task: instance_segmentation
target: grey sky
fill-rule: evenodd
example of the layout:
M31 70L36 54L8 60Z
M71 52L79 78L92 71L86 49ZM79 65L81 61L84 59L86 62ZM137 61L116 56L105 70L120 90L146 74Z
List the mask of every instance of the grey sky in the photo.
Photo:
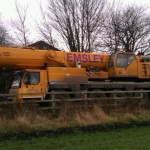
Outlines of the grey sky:
M39 8L37 3L39 2L44 3L46 3L47 0L4 0L0 0L1 5L0 6L0 12L2 16L2 19L6 21L10 19L11 18L15 18L16 14L15 9L15 4L14 6L15 1L17 1L19 4L24 5L29 4L29 10L28 10L30 15L30 19L32 19L38 16L39 14ZM128 4L136 4L141 5L150 6L150 0L121 0L123 3ZM110 2L114 0L107 0L109 1L107 2L111 1ZM120 0L115 0L118 1Z
M0 0L1 6L0 4L0 9L1 19L3 23L7 26L7 24L9 25L11 19L15 20L16 16L15 3L15 1L22 6L27 5L27 3L29 7L28 8L27 19L28 25L29 25L31 29L34 29L34 24L35 20L40 19L40 15L38 3L42 3L43 5L46 4L47 0ZM143 5L149 7L150 7L150 0L114 0L116 1L121 1L125 4L130 4ZM32 39L36 40L35 37L37 37L37 38L39 37L35 36L34 31L35 30L32 30ZM113 0L107 0L108 2L112 2Z

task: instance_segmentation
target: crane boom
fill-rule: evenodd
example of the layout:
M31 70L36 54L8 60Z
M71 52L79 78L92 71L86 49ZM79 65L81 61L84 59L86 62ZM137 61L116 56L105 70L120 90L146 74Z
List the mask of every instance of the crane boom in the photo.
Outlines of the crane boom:
M30 48L29 49L4 47L0 47L0 67L10 68L17 69L30 69L34 68L35 69L39 69L45 66L50 67L75 67L75 63L77 63L77 62L81 64L81 67L86 68L84 67L91 66L97 67L101 70L106 69L107 67L109 56L110 55L104 54L85 53L69 52L64 51L44 50L38 50Z

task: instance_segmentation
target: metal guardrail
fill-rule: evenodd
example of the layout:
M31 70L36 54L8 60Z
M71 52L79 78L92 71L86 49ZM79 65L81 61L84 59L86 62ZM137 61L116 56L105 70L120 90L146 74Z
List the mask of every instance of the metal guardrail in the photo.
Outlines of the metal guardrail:
M0 98L3 97L7 97L5 98L11 97L12 99L16 99L17 96L22 95L35 95L40 94L53 95L53 98L50 100L44 100L45 102L53 101L57 102L61 100L60 99L56 99L55 96L58 95L72 95L70 94L74 95L77 94L81 96L81 98L65 98L66 101L76 101L87 100L91 100L94 98L88 98L88 95L93 94L127 94L140 93L141 95L137 97L131 97L135 99L138 98L142 98L142 94L145 93L150 93L150 90L140 90L134 91L136 90L128 91L122 91L118 90L117 92L117 90L113 91L99 91L97 90L93 91L89 91L83 90L85 91L78 91L74 92L64 91L59 92L55 91L49 92L35 92L23 93L15 94L17 93L11 94L0 94ZM128 98L132 95L127 95L123 97L119 97L119 99L123 99ZM101 98L108 99L113 99L116 97L103 97ZM39 100L37 101L39 102L43 101L43 100ZM17 100L13 100L14 102ZM116 98L118 98L117 96Z
M23 95L34 94L32 95L41 94L50 94L48 95L56 94L54 95L61 94L82 94L80 93L84 94L88 94L99 93L127 93L125 94L130 93L150 93L150 90L140 90L134 91L136 90L124 91L119 90L117 91L118 90L110 91L102 91L94 90L96 91L92 90L94 91L88 91L84 90L82 91L76 91L72 92L68 91L63 91L57 92L59 91L45 92L36 92L32 93L34 92L24 93L19 93L15 94L17 93L11 94L0 94L0 97L5 96L12 96Z
M107 104L107 106L116 107L117 105L121 105L126 103L128 99L128 101L132 101L132 99L135 103L139 103L139 107L141 107L141 105L143 105L141 101L143 98L144 93L150 93L150 90L142 90L122 91L118 90L112 91L99 91L97 90L93 91L89 91L83 90L85 91L79 91L73 92L65 91L57 92L59 91L45 92L47 93L41 92L32 93L8 94L0 94L0 104L4 105L13 104L32 104L39 103L37 104L46 103L51 104L47 107L44 107L44 109L50 109L54 110L56 109L60 109L60 105L57 105L67 101L69 103L73 102L77 102L85 104L87 103L90 104L95 101L103 102L107 101L111 102L112 101L114 102ZM39 94L44 94L51 95L51 99L47 99L41 100L42 99L25 100L19 101L17 100L17 96L22 95L36 95ZM74 98L67 97L63 99L58 98L57 95L77 95L80 97L72 97ZM89 97L90 94L106 94L106 96L107 97ZM111 94L120 94L124 95L122 97L118 96L111 96ZM134 97L135 96L131 97L131 95L137 93L139 93L139 96L138 94ZM108 97L107 95L108 93L109 95ZM90 106L89 104L88 108ZM9 99L10 98L12 99Z

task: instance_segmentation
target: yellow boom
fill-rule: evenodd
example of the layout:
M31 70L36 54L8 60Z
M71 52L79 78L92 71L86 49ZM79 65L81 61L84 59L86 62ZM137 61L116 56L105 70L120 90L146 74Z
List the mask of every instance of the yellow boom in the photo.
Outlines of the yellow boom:
M39 69L45 66L50 67L75 67L76 62L77 63L81 64L81 68L82 66L83 68L89 66L97 67L101 70L106 69L107 67L109 56L110 55L104 54L84 53L68 52L64 51L44 50L26 49L20 48L0 47L0 67L19 69Z

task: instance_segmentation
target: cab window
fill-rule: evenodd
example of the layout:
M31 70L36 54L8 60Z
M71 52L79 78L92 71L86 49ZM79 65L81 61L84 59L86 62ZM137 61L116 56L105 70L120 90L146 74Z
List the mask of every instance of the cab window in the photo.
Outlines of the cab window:
M125 54L118 54L117 58L116 67L126 67L128 63L127 60L127 55Z
M118 54L116 65L118 67L126 67L137 58L135 56L134 54Z
M24 79L24 83L27 84L35 85L39 83L40 81L40 73L38 72L27 72L25 75Z
M128 54L127 56L128 64L129 64L136 59L135 55L133 54Z
M20 74L15 74L17 75L14 75L11 85L12 90L13 89L17 89L20 88L21 83L20 85L21 82L21 78Z

